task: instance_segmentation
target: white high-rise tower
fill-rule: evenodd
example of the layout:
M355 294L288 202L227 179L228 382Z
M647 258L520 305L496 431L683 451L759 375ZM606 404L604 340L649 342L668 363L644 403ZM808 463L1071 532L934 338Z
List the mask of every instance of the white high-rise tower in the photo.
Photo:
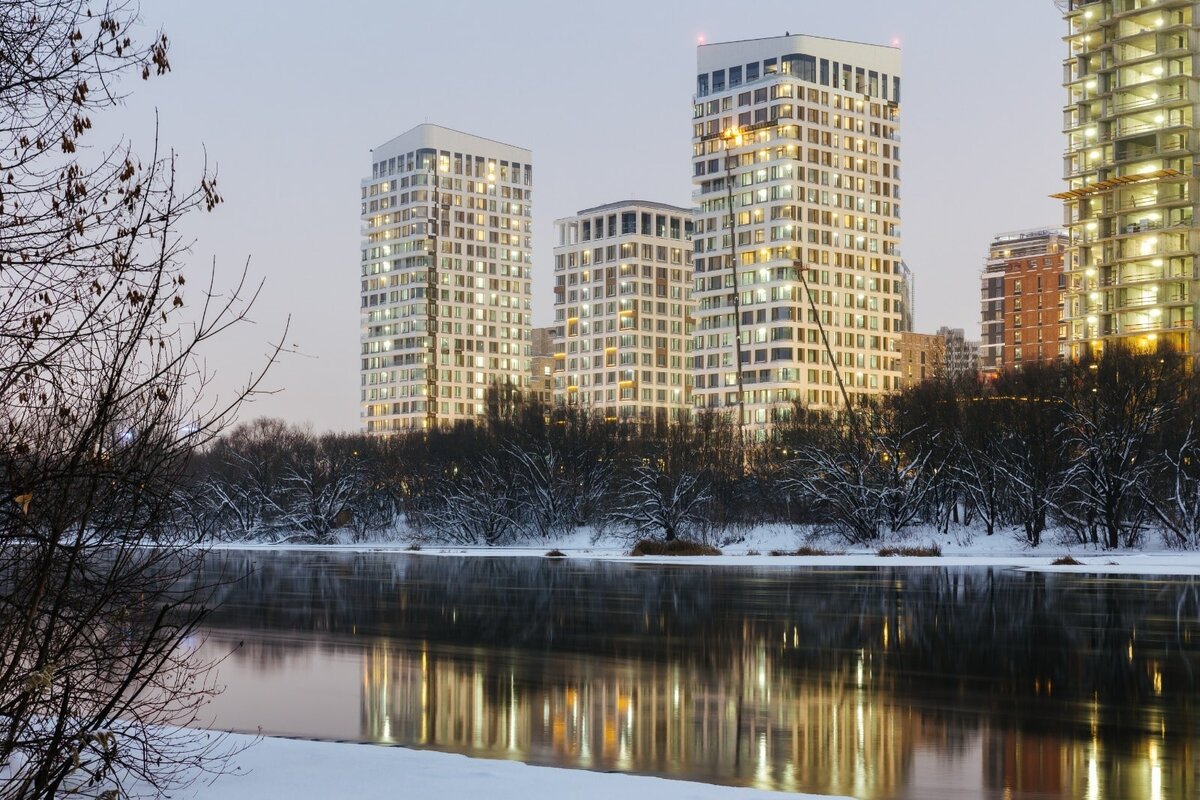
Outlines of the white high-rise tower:
M761 439L771 424L789 414L796 401L822 409L899 389L898 342L902 316L903 278L900 251L900 52L895 48L798 35L780 37L700 45L693 124L694 195L698 205L693 241L697 319L693 362L695 406L743 411L746 428Z
M529 150L424 123L372 151L371 176L362 181L361 319L361 416L366 432L391 433L447 425L485 415L490 405L502 407L529 393L531 349L531 230L532 158Z
M610 421L668 424L687 417L690 411L690 338L692 331L691 210L656 202L630 200L589 208L556 222L555 273L555 324L559 331L554 394L557 404L587 410Z

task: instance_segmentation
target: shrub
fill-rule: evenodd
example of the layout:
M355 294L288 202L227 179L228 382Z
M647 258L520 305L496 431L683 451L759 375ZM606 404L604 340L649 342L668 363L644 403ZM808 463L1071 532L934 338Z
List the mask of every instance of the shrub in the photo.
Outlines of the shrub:
M942 555L940 546L934 544L924 546L917 546L883 547L878 550L877 554L882 557L902 556L917 557L939 557Z
M560 550L556 549L552 549L545 554L545 557L555 559L559 559L566 558L566 554Z
M803 545L796 550L792 555L801 556L825 556L840 555L843 553L828 550L808 545Z
M668 541L644 540L637 542L631 551L630 556L660 556L664 555L677 556L708 556L721 555L721 551L711 546L683 539L676 539Z
M1068 555L1058 558L1051 562L1054 566L1079 566L1083 563Z

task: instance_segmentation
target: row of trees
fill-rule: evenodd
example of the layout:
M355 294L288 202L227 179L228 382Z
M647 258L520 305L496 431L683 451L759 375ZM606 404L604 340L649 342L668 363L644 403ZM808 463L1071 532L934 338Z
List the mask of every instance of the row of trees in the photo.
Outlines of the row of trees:
M1077 363L1028 367L990 382L935 380L848 413L820 413L798 408L774 429L770 441L743 447L729 418L710 412L670 428L652 429L606 424L586 415L526 407L515 414L445 431L389 438L311 433L268 418L243 425L216 442L195 465L188 507L198 528L220 538L328 541L342 528L363 539L405 526L417 535L455 543L500 544L526 538L551 542L582 526L665 536L704 535L760 523L783 523L832 530L849 543L869 543L919 529L1016 530L1033 547L1053 528L1075 542L1109 548L1138 546L1156 529L1175 547L1200 547L1200 433L1194 424L1200 393L1184 359L1170 352L1137 354L1110 348L1104 355Z
M840 421L820 418L793 426L796 457L787 463L785 483L850 541L867 542L921 523L946 531L953 525L977 526L990 535L1000 528L1015 528L1035 547L1049 527L1060 528L1071 541L1108 548L1139 546L1152 528L1162 532L1171 546L1200 547L1200 445L1195 424L1200 393L1185 360L1174 352L1133 353L1110 347L1103 355L1073 363L1033 366L1001 376L992 383L931 381Z
M327 542L347 529L357 541L391 533L402 524L419 536L453 543L498 545L529 538L552 542L581 527L615 524L632 533L657 532L672 539L685 530L738 520L743 509L739 502L715 503L723 492L731 500L741 488L737 465L736 431L720 416L666 430L662 436L644 435L633 427L611 427L584 415L568 415L548 422L542 408L528 407L515 417L421 435L385 438L342 434L316 435L273 418L242 424L220 439L194 462L191 487L180 503L191 524L209 536L226 539ZM700 451L710 454L709 468L699 472L693 468Z

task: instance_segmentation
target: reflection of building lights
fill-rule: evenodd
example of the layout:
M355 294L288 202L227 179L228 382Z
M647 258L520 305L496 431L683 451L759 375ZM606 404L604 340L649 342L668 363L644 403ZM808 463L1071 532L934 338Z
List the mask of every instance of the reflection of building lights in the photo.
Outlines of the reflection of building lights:
M766 789L772 788L770 780L770 776L771 760L768 756L766 732L759 733L757 744L757 759L755 775L755 782L758 787Z
M1148 743L1148 754L1150 765L1150 796L1151 800L1162 800L1162 771L1159 751L1157 741L1151 739Z

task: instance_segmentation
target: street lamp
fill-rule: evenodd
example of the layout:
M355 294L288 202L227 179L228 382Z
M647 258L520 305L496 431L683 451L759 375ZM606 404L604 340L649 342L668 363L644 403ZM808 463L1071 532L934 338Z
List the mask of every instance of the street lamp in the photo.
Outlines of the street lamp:
M726 129L721 135L725 145L726 176L730 239L730 267L732 272L734 297L733 305L735 328L735 349L739 420L738 425L740 446L745 449L745 421L740 310L740 292L738 271L736 217L734 206L733 159L737 157L729 154L732 149L743 145L744 139L741 126Z

